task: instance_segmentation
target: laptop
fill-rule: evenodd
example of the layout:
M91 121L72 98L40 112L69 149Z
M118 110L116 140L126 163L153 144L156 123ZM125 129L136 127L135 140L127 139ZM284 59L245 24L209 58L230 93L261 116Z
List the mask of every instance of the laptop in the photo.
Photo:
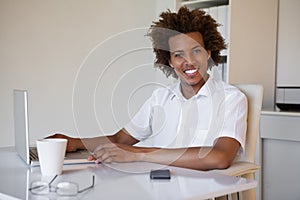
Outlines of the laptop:
M25 90L18 90L14 89L13 93L14 104L13 102L14 109L14 117L15 139L15 148L17 153L26 164L30 166L38 166L39 164L37 150L35 146L30 146L29 130L28 105L28 92ZM77 152L66 153L64 161L64 164L76 164L89 163L93 163L93 161L88 161L87 159L90 154L87 150L75 151Z

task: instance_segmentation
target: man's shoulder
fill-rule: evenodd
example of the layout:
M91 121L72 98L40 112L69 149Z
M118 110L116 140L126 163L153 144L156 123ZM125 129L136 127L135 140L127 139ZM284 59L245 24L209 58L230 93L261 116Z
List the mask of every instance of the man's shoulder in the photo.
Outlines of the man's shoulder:
M244 98L245 96L243 92L237 87L233 84L230 84L221 80L212 79L211 82L211 84L215 91L220 91L224 92L224 93L227 97L232 96Z
M165 86L162 86L154 90L152 96L153 97L157 99L165 99L172 98L175 94L176 96L176 90L178 90L178 84L176 83L168 85Z

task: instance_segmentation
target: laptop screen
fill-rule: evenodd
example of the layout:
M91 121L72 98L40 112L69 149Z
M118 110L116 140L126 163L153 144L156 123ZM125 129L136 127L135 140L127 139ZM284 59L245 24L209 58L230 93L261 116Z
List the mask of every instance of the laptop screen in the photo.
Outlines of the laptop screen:
M13 103L14 109L14 119L15 139L15 147L16 151L23 160L28 164L30 164L29 153L29 135L28 130L29 132L28 121L28 112L27 105L28 107L27 96L27 91L25 90L14 90L13 93L14 105Z

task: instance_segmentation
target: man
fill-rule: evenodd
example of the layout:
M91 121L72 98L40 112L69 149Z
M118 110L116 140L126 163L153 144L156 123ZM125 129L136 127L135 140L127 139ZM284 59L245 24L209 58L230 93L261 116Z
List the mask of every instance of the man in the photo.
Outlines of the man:
M199 10L191 11L182 6L176 14L169 11L162 13L159 20L150 27L148 35L151 39L156 57L155 64L165 73L167 77L171 75L179 80L176 84L155 90L152 95L128 124L114 135L91 138L74 138L59 134L50 137L62 137L68 139L67 151L74 151L86 148L94 152L88 159L97 162L131 162L140 161L151 162L201 170L222 169L229 167L231 163L238 153L243 153L245 142L247 107L247 100L244 94L234 87L227 84L221 80L211 76L208 72L212 65L220 63L220 51L226 48L223 38L217 30L218 24L210 16ZM147 141L148 147L132 146L141 141Z

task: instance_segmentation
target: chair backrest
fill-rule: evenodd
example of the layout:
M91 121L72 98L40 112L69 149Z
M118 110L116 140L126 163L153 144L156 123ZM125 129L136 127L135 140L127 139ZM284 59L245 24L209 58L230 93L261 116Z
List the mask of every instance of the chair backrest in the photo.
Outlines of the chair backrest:
M246 133L245 154L237 156L238 157L234 160L237 161L254 162L256 149L257 139L259 130L259 126L261 111L263 96L263 88L261 85L253 84L236 84L235 86L241 90L247 97L248 103L247 129Z

